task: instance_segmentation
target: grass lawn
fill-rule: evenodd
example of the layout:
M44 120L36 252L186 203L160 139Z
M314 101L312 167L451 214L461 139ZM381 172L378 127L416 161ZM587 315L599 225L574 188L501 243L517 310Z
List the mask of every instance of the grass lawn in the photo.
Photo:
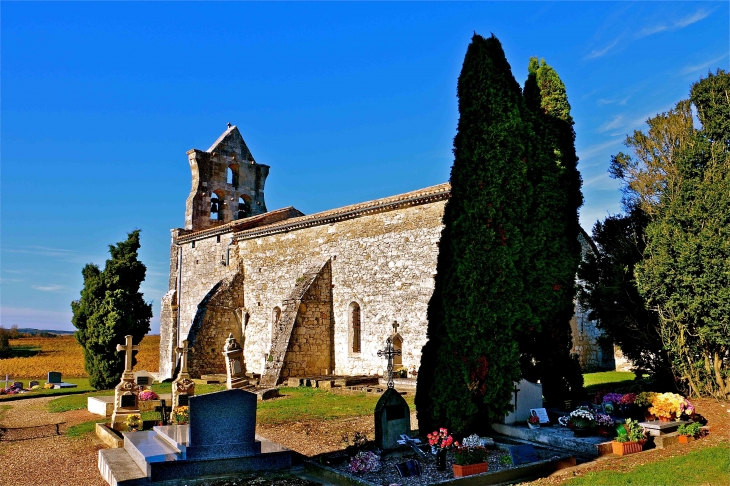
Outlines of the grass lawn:
M100 418L98 419L82 423L66 428L65 435L69 437L81 437L87 434L94 433L95 431L95 425L98 423L102 423L110 421L105 418Z
M632 372L607 371L605 372L587 373L583 375L584 379L584 385L585 387L608 384L620 383L634 380L636 375Z
M313 420L333 420L365 415L371 415L380 396L363 393L355 394L341 394L308 387L301 387L297 388L279 388L283 397L268 401L259 402L257 409L257 423L264 424L275 424ZM413 395L404 396L412 410L414 410Z
M620 472L604 471L585 474L563 483L571 486L588 485L603 486L626 485L649 485L653 486L670 485L715 485L722 486L730 484L730 444L720 446L710 447L693 451L684 456L675 457L658 462L637 466L630 472Z

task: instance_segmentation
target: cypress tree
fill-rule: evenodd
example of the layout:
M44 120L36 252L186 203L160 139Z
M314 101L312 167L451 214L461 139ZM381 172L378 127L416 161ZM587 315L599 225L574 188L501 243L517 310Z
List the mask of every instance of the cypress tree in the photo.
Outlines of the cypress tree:
M531 252L525 274L525 292L532 307L534 322L520 337L521 369L524 377L532 381L541 380L546 401L552 405L562 405L564 400L581 398L583 384L580 364L569 355L572 344L570 322L574 314L575 278L581 258L581 249L578 238L580 232L578 209L582 205L581 178L577 168L578 159L575 149L575 133L564 83L553 68L533 56L530 60L524 94L527 111L525 119L530 121L534 134L530 148L528 178L533 190L529 219L524 230L527 246Z
M124 344L124 336L132 334L134 344L138 344L150 329L150 320L152 316L152 305L145 302L139 288L146 275L146 266L139 261L137 252L140 246L138 229L128 234L128 239L115 245L109 245L111 258L106 261L105 269L101 271L97 265L89 263L83 269L84 284L80 299L71 303L73 314L72 321L77 330L75 334L76 339L83 348L85 369L89 375L91 386L97 389L106 389L114 387L119 381L124 368L124 354L116 352L116 344Z
M523 120L523 103L521 90L514 78L499 41L493 36L487 39L475 34L468 48L458 82L459 120L454 143L454 162L451 173L451 197L446 204L434 292L428 306L428 340L423 349L416 397L419 425L423 434L441 426L464 433L490 421L502 418L509 407L514 381L519 378L519 355L515 337L522 323L530 320L530 310L523 297L522 275L526 257L521 232L526 217L529 193L526 177L528 149L526 142L531 136L529 127Z

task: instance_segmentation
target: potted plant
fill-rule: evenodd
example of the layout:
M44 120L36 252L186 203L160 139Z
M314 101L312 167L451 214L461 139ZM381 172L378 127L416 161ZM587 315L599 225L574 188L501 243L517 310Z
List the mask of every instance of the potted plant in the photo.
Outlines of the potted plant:
M483 473L488 470L488 452L486 448L481 446L465 446L463 445L455 449L453 469L454 477L458 478L471 475Z
M613 420L610 416L606 414L598 413L596 416L596 423L597 427L596 434L606 437L610 436L610 431L614 424Z
M644 418L647 420L655 420L656 417L648 411L648 408L652 406L652 403L657 393L653 392L643 392L638 394L635 398L634 402L634 406L642 410L644 414Z
M157 394L152 390L150 389L146 389L139 394L139 400L141 401L145 401L158 400L159 398Z
M613 453L620 455L624 455L643 451L643 446L646 441L644 429L636 421L631 419L627 419L623 427L623 433L619 432L618 436L612 441L612 445Z
M125 424L127 426L127 430L131 432L138 431L140 425L141 417L139 414L131 414L126 417Z
M172 416L172 420L173 424L178 425L183 425L188 424L189 420L189 410L188 406L178 406L173 409Z
M700 433L702 426L698 421L693 423L680 425L677 431L679 435L678 434L678 438L680 443L688 443L694 440Z
M575 436L580 437L588 436L592 433L595 426L595 416L593 412L585 406L579 407L570 414L570 420L569 427L571 427Z
M458 446L458 442L455 443L452 436L448 433L448 429L444 428L442 428L427 435L427 437L432 449L432 453L436 455L437 470L442 471L446 469L446 451L453 446Z
M536 415L532 415L528 418L527 423L529 428L531 429L535 429L540 428L540 423L539 419Z

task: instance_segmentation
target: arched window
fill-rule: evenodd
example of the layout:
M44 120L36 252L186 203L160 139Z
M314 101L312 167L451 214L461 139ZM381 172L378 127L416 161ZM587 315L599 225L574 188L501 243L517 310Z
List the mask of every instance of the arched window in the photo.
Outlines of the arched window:
M361 310L359 304L355 302L351 302L349 309L349 317L352 340L352 344L351 349L353 353L360 353L361 351L362 330L361 315Z
M248 217L251 213L251 209L250 202L251 198L247 195L238 198L238 208L237 219L242 219Z
M238 165L232 164L227 167L226 173L226 180L227 184L233 185L234 187L238 187Z
M215 192L214 191L211 195L210 220L223 220L223 199L222 195Z
M393 350L396 351L401 351L401 353L393 357L393 366L402 366L402 348L403 340L399 333L398 333L393 336L392 340Z

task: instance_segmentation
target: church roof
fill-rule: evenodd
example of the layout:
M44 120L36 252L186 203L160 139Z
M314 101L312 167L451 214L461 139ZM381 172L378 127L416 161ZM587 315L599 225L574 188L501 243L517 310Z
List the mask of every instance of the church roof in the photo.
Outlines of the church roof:
M239 132L236 125L230 125L209 148L205 152L212 153L225 139L225 138L235 131L239 133L237 134L242 137Z

